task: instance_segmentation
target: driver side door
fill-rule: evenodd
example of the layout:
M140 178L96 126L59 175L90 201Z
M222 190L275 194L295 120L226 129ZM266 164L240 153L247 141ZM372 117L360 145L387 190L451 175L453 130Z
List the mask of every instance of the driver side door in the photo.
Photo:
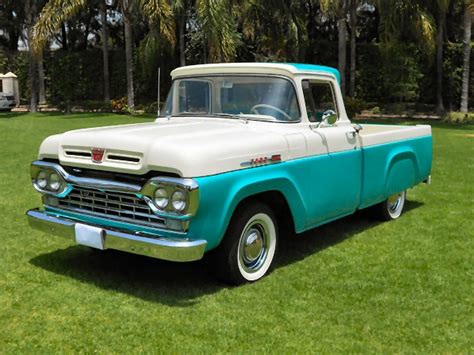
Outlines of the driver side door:
M308 221L308 225L317 225L338 217L354 212L359 205L361 189L362 167L362 154L358 138L353 127L348 120L342 119L340 110L337 103L336 94L340 94L339 88L334 87L334 83L329 80L304 79L302 83L306 109L311 130L307 137L309 153L313 156L313 163L308 174L312 182L309 194L311 198L309 202L310 210ZM323 121L323 116L334 113L338 119L332 124L328 124Z

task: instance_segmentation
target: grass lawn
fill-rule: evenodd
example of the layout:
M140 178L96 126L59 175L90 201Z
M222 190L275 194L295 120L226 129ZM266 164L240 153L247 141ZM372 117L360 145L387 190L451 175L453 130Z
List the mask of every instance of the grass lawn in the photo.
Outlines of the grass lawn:
M36 353L63 352L199 352L203 353L226 352L379 352L474 353L473 206L474 161L474 126L452 126L437 124L433 127L435 155L432 186L421 185L409 191L407 210L401 219L388 223L376 222L364 211L300 235L284 248L279 266L271 275L257 283L234 288L217 283L205 270L203 261L184 264L173 263L117 252L100 253L30 229L23 214L27 209L39 206L40 198L31 185L28 166L36 157L40 143L46 136L77 128L145 121L151 120L115 115L23 115L2 113L0 117L0 294L0 353L32 352Z

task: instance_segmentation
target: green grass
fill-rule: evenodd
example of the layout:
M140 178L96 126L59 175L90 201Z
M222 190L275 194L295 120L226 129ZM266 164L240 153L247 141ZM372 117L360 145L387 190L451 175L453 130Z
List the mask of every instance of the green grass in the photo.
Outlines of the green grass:
M178 264L117 252L99 253L29 229L24 216L25 210L40 205L40 198L30 184L29 163L35 159L41 140L49 135L76 128L146 121L150 120L114 115L28 115L0 114L0 330L0 353L32 352L39 353L80 351L85 352L230 352L379 352L474 353L473 238L474 125L452 126L440 124L434 126L435 155L432 186L421 185L409 191L407 210L400 220L388 223L377 223L366 210L304 234L284 246L279 266L271 275L257 283L234 288L217 283L206 271L205 262Z

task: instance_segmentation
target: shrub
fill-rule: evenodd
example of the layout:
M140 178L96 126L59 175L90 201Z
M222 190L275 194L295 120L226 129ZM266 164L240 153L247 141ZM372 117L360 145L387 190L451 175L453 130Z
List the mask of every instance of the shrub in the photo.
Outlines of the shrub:
M366 102L361 99L357 98L353 98L348 96L345 99L345 106L347 114L351 120L355 115L361 113L361 111L367 108L367 106Z
M156 102L154 102L147 105L145 105L144 110L147 113L156 114L158 110L158 106Z
M381 110L379 106L374 106L371 110L373 114L377 115L381 113Z
M463 124L474 123L474 112L463 113L461 112L449 112L444 116L443 120L446 122L456 124Z
M117 99L112 99L111 104L113 112L120 113L128 113L129 111L129 109L127 103L127 97L125 96Z
M80 106L83 110L87 111L98 112L110 112L112 111L112 107L111 102L106 102L98 100L83 100L85 101L78 102L76 106Z

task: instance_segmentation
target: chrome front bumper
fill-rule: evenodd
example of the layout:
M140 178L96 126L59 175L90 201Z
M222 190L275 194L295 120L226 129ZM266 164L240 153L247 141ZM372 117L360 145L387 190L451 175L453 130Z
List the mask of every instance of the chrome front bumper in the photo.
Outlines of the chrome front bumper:
M189 240L173 238L155 237L148 237L95 226L101 228L102 232L104 249L114 249L161 259L173 261L182 262L198 260L202 258L207 244L206 240ZM75 230L76 221L61 217L54 216L38 209L32 209L26 213L29 224L32 228L54 235L67 238L73 241L76 241Z

